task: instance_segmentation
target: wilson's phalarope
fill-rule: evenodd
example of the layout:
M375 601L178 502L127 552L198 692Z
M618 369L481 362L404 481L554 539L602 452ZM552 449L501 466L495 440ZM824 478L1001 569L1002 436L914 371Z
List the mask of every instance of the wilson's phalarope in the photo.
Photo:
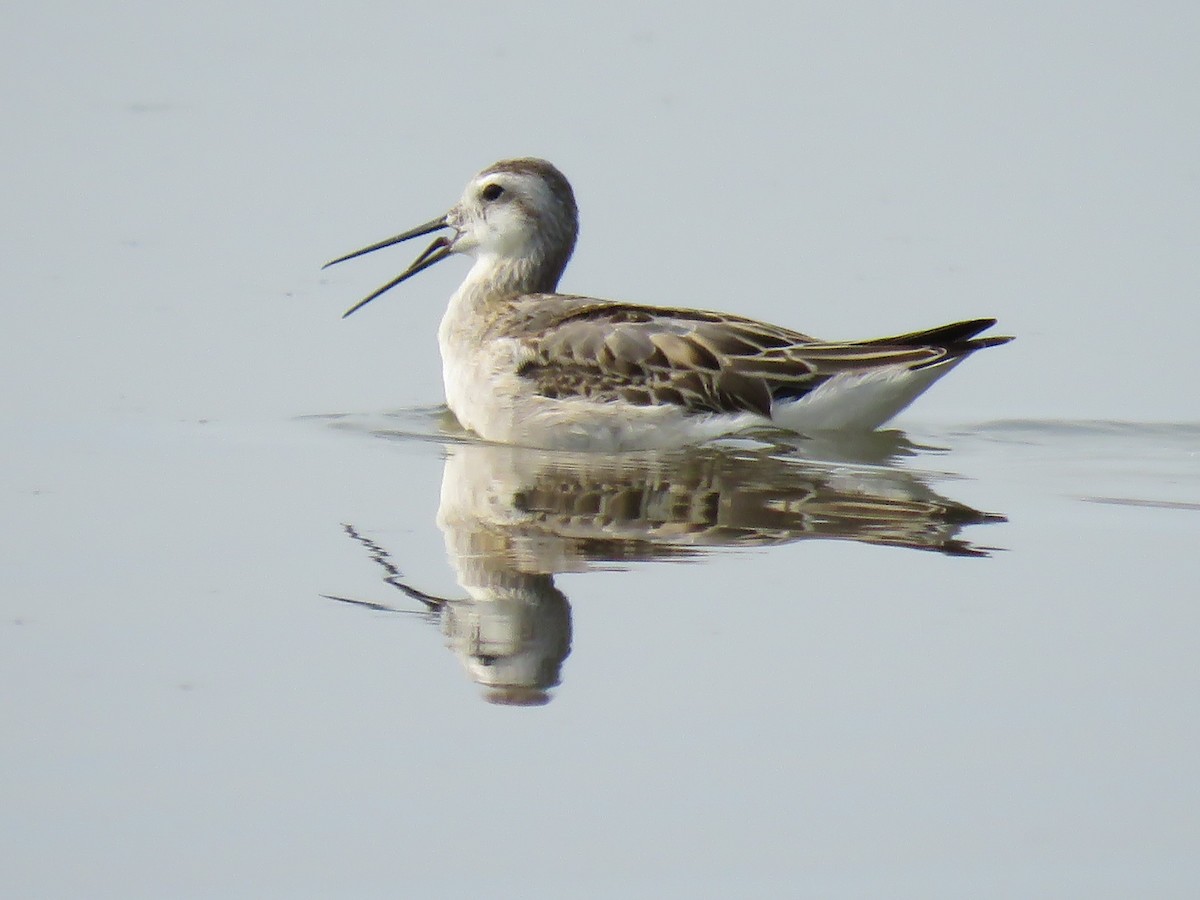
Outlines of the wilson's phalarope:
M413 275L456 253L471 255L475 262L449 303L438 332L447 403L462 425L490 441L551 448L616 449L659 447L690 443L766 426L802 433L833 430L871 430L883 424L972 352L1009 341L1009 337L976 337L996 320L976 319L891 337L855 342L829 342L740 316L689 309L661 308L554 292L575 246L578 224L576 201L567 179L547 161L526 158L500 161L470 180L460 201L444 216L328 263L333 264L446 228L405 271L349 309L343 318Z

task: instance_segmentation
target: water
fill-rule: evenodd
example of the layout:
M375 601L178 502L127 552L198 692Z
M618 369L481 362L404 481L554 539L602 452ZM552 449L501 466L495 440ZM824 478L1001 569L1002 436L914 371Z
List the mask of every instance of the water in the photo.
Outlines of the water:
M448 895L519 883L535 895L757 891L803 880L816 893L956 894L983 885L998 894L1134 892L1159 884L1169 893L1197 876L1191 845L1196 797L1196 555L1200 427L1022 421L886 433L866 442L787 448L747 443L695 451L597 458L481 445L452 432L436 409L367 416L319 416L255 426L217 423L25 432L18 491L10 491L3 666L9 736L4 745L6 834L16 895L86 895L99 882L126 896L389 894L393 889ZM49 864L68 847L70 868Z
M1192 897L1200 890L1199 709L1200 396L1194 391L1198 269L1197 12L1009 4L1003 10L794 6L759 16L721 6L641 3L537 13L493 5L334 7L257 0L249 4L15 4L1 34L7 184L0 272L8 301L0 341L0 703L6 727L0 746L0 895L23 898L435 896ZM584 229L563 289L639 301L730 310L828 337L877 335L992 314L1016 342L972 357L883 433L865 441L737 442L679 453L584 457L479 446L442 414L435 323L464 266L449 260L343 323L339 313L410 261L382 254L322 274L321 262L445 211L471 172L522 152L549 157L574 181Z

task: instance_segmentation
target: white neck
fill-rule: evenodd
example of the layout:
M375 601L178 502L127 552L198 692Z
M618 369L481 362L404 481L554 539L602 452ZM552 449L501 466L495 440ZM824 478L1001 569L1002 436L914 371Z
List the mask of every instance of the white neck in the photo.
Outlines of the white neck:
M554 291L562 270L552 266L544 255L518 256L504 256L496 254L484 254L477 257L458 292L479 291L495 297L534 293L548 293Z

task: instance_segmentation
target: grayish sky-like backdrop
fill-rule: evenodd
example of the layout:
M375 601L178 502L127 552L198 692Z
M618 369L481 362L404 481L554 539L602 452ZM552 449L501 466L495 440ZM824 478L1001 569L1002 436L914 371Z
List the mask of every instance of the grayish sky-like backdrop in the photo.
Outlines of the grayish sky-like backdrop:
M2 357L6 415L106 414L212 417L382 408L441 400L434 326L465 263L447 263L344 324L339 312L409 262L407 247L322 274L321 262L442 212L473 171L503 155L545 155L573 179L584 215L581 244L563 287L600 296L731 310L829 337L863 337L989 314L1020 342L972 360L909 412L929 419L1023 417L1196 420L1200 415L1193 344L1200 322L1200 54L1200 11L1192 4L712 4L683 12L675 5L326 4L254 2L180 8L151 3L10 4L4 14L3 76L5 187L3 278L9 298Z

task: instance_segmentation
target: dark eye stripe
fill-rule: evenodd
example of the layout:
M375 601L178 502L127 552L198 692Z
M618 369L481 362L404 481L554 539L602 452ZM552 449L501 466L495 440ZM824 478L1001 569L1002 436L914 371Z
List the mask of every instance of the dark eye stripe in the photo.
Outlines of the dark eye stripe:
M495 183L490 183L484 187L481 193L481 197L486 201L493 201L500 197L504 191L503 187Z

